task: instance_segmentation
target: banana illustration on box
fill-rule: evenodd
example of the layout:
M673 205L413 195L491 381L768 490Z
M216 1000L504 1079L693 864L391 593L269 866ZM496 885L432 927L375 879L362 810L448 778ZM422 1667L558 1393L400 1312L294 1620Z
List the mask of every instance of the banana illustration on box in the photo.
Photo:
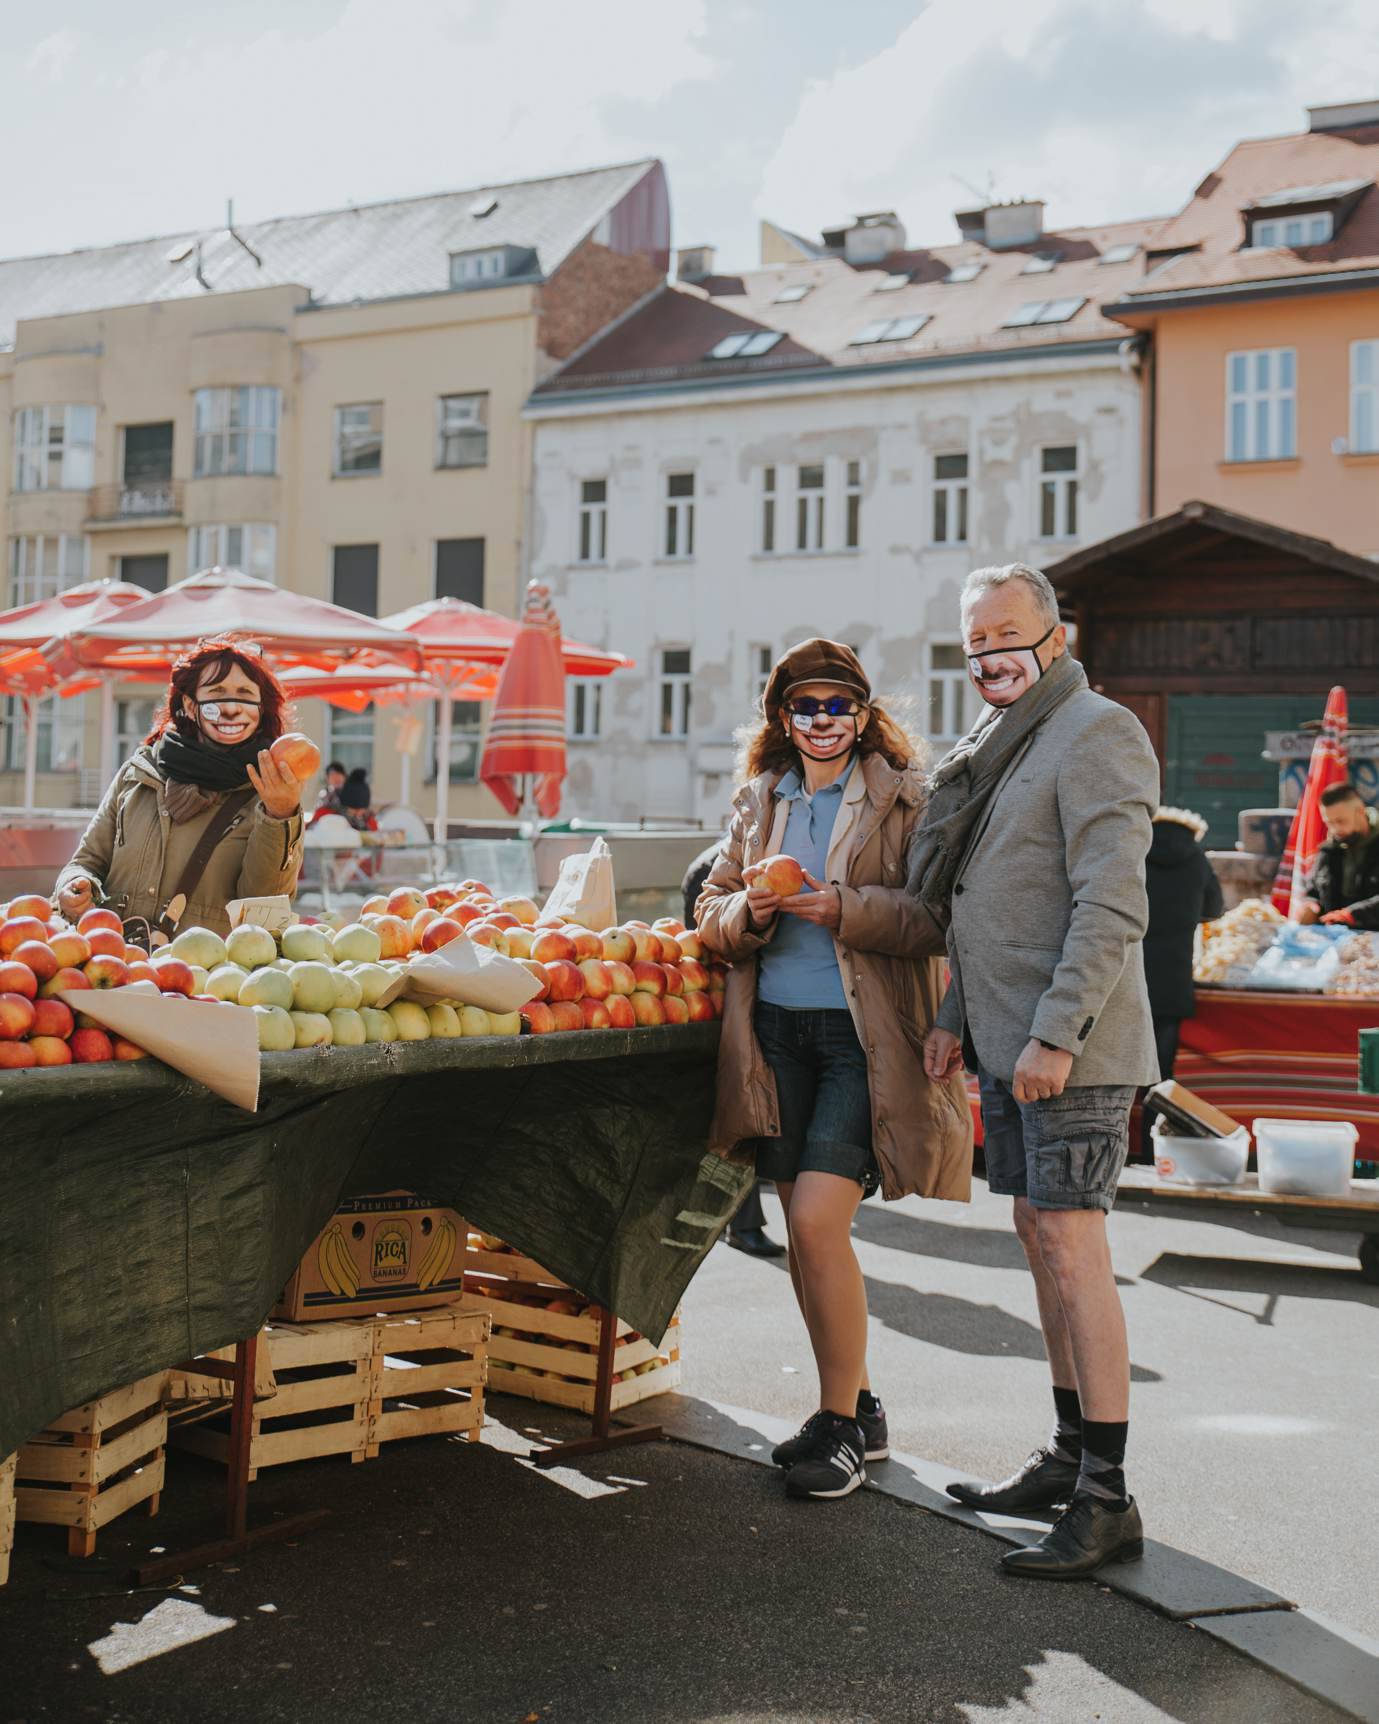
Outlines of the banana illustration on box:
M358 1272L344 1243L340 1226L337 1222L320 1237L317 1253L317 1266L327 1287L337 1297L353 1299L358 1293Z
M456 1230L448 1217L440 1216L435 1234L418 1270L416 1283L420 1289L425 1290L441 1279L452 1261L457 1240Z

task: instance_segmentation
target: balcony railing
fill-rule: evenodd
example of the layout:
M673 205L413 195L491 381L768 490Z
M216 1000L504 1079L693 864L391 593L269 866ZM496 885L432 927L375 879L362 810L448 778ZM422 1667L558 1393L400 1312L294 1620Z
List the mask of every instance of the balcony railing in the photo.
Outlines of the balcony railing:
M168 480L130 484L115 483L93 487L89 494L87 519L91 522L116 522L181 518L183 504L181 480Z

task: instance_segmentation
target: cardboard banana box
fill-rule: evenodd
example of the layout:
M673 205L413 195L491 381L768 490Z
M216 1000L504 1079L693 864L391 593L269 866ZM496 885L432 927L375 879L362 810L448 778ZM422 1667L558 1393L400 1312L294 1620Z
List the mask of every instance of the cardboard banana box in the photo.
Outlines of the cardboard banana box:
M467 1225L454 1211L437 1206L412 1193L395 1192L349 1199L342 1204L303 1257L271 1315L292 1322L425 1309L453 1304L462 1294Z

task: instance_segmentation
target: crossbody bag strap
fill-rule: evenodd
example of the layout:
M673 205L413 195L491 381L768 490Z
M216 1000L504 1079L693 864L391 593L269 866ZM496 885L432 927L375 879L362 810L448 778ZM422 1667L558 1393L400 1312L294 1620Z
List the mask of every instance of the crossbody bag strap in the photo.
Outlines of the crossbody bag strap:
M230 794L211 817L196 844L156 925L171 939L192 894L198 886L213 853L221 841L236 823L256 793L252 786ZM176 905L176 915L171 914Z

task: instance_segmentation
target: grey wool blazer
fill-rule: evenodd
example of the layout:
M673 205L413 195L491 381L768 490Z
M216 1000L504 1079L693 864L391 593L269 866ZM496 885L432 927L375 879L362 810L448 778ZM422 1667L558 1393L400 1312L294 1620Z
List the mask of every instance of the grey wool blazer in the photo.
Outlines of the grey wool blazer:
M1147 735L1133 713L1088 689L1080 689L1054 710L1015 759L997 786L956 877L947 946L952 982L935 1021L957 1035L966 1030L983 1069L1010 1084L1018 1057L1031 1036L1075 1054L1069 1086L1146 1085L1159 1077L1141 947L1148 917L1144 870L1159 793L1159 768Z

